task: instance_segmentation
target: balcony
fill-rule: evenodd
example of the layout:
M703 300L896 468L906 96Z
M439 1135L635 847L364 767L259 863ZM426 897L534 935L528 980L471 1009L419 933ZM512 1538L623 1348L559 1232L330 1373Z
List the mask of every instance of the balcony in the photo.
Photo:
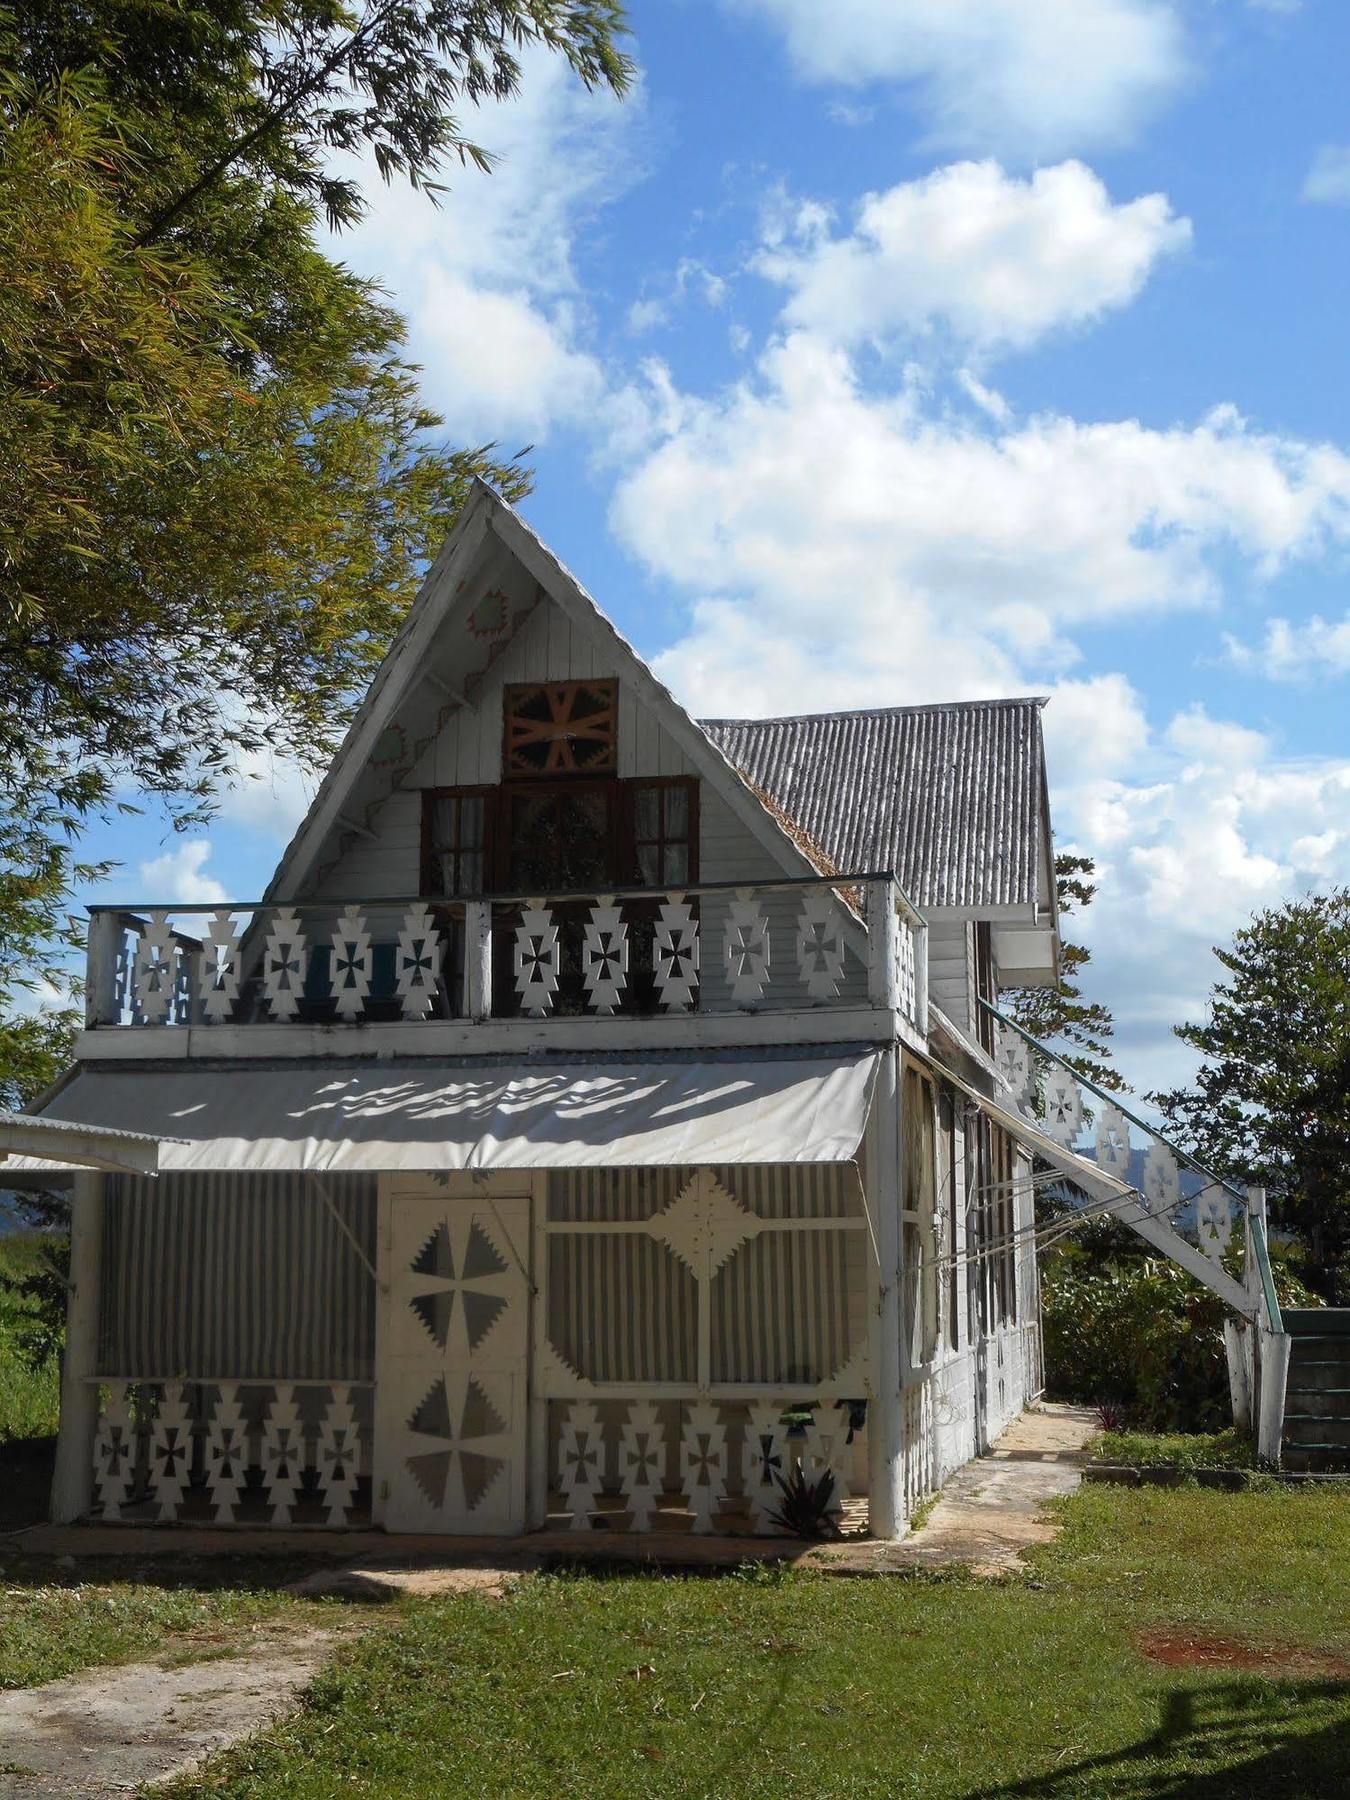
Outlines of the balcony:
M663 1048L678 1044L832 1042L927 1033L925 924L888 874L590 893L433 899L92 907L82 1056L116 1056L406 1053L594 1047Z

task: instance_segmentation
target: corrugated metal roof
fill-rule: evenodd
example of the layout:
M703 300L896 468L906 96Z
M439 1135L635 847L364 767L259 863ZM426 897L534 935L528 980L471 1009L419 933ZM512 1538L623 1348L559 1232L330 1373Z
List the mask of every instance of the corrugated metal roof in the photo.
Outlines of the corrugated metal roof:
M1049 898L1040 892L1043 775L1042 698L1026 698L748 720L704 720L703 728L750 785L790 818L838 871L893 870L912 902L922 908L1023 906Z

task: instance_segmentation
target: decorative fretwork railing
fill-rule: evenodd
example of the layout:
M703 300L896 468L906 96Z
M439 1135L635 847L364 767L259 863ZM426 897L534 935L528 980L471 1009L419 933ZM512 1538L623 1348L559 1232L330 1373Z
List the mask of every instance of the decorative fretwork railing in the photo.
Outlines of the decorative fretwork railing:
M861 1460L854 1442L855 1407L846 1402L828 1402L788 1409L781 1400L746 1404L577 1401L551 1403L556 1495L575 1532L598 1526L642 1532L685 1527L697 1534L744 1531L761 1535L781 1534L783 1526L774 1519L783 1503L783 1486L798 1464L813 1485L827 1472L834 1478L826 1510L838 1524L846 1515Z
M927 1027L925 925L888 874L734 885L706 884L673 891L629 889L606 893L398 901L100 907L90 909L87 1025L167 1027L284 1023L325 1024L763 1011L865 1004L897 1011L921 1032Z
M997 1024L996 1063L1008 1087L1010 1105L1057 1143L1092 1162L1108 1174L1134 1188L1142 1208L1151 1218L1188 1231L1211 1264L1220 1266L1234 1227L1246 1210L1246 1196L1205 1169L1110 1094L1069 1067L1065 1060L994 1008L982 1003Z
M342 1528L368 1519L370 1499L371 1388L369 1383L275 1382L256 1380L202 1382L95 1378L102 1399L94 1441L94 1516L105 1522L303 1525Z

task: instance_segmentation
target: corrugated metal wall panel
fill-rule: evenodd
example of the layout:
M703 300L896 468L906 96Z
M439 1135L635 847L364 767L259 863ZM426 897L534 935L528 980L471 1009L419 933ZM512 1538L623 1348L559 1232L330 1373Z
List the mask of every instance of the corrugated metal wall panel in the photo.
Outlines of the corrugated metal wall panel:
M374 1379L375 1281L309 1178L302 1175L165 1174L155 1181L109 1177L105 1192L99 1373L145 1378ZM323 1186L372 1265L375 1260L377 1176L325 1176Z

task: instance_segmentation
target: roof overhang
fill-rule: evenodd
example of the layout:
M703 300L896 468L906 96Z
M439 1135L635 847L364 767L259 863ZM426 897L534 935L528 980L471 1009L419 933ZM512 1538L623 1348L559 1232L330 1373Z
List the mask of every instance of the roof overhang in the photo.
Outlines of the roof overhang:
M304 1064L265 1068L185 1067L154 1073L121 1068L84 1070L55 1098L54 1111L94 1119L123 1118L175 1139L161 1147L160 1171L452 1171L739 1163L849 1162L857 1155L870 1107L878 1051L861 1049L828 1056L749 1057L742 1053L684 1059L523 1062Z
M43 1185L48 1177L63 1181L74 1168L150 1176L159 1173L161 1144L159 1137L74 1118L0 1113L0 1187L31 1187Z
M1059 943L1057 934L1052 928L1026 929L995 926L993 933L993 952L1001 987L1052 987L1059 978Z

